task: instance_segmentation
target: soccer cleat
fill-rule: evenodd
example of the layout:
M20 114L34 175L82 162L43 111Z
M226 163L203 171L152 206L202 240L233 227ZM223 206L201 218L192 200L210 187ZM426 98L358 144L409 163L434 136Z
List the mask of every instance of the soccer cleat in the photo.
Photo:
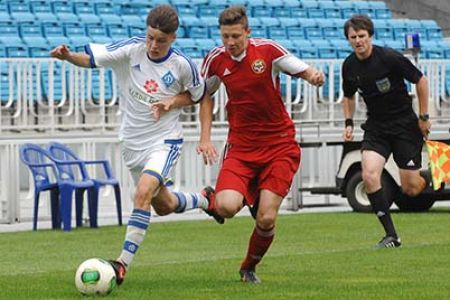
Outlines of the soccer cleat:
M396 238L391 236L384 236L376 246L376 248L380 249L381 248L396 248L401 246L401 242L400 238Z
M201 192L201 193L208 201L208 208L203 210L207 213L207 214L214 218L219 224L224 224L225 221L223 217L216 213L215 208L215 193L214 188L210 187L212 186L206 186Z
M110 263L114 270L116 275L116 282L118 286L122 284L123 283L126 272L126 270L125 265L121 262L112 260L108 260L109 264Z
M260 284L261 282L261 281L256 274L255 271L249 270L240 270L239 272L241 279L242 283L243 282L254 284Z

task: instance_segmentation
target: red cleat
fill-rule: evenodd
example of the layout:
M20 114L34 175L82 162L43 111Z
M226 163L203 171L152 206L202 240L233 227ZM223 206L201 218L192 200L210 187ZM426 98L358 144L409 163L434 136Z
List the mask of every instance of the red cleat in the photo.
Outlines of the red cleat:
M123 283L126 272L126 268L124 264L121 262L120 261L108 260L109 264L110 263L114 270L116 275L116 282L118 286L122 284Z
M218 214L215 210L215 193L214 188L210 187L212 186L206 186L201 192L201 193L208 201L208 208L203 210L207 213L207 214L211 216L220 224L224 224L225 220L223 217Z

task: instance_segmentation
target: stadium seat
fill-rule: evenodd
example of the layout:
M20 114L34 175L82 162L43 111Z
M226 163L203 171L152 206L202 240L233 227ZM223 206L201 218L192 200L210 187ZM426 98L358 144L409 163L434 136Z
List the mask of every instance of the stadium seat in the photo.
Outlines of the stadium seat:
M28 1L16 0L9 0L8 3L10 16L15 20L17 21L26 22L34 21L36 19L35 15L31 12L31 9L29 4Z
M217 45L214 39L198 39L197 38L196 43L201 52L202 57L205 57L208 52Z
M336 49L337 57L337 58L341 59L345 58L352 53L353 50L352 49L348 42L348 41L341 39L332 39L334 40L330 40L330 44Z
M227 7L223 4L215 4L211 6L209 5L203 5L205 4L198 6L198 16L203 17L213 17L217 18L221 11Z
M407 32L410 33L414 33L412 32L419 33L420 39L420 41L427 40L428 40L427 32L426 28L422 26L422 24L420 20L405 20L405 24L407 28Z
M376 16L371 6L370 1L353 1L351 2L356 12L360 14L368 15L370 18L375 19L376 17Z
M129 32L131 37L132 36L141 36L146 35L146 29L141 26L128 26ZM179 37L178 31L177 33L177 37Z
M353 15L358 13L358 10L352 5L353 1L335 1L336 6L339 7L343 19L348 19Z
M431 41L421 41L421 49L427 59L441 59L445 58L444 52L442 48L439 46L438 42L434 40L429 40Z
M118 225L122 225L122 216L121 201L120 186L118 180L114 178L110 164L107 160L81 160L78 155L67 146L57 142L50 142L48 145L48 151L58 170L60 178L70 181L76 181L77 175L74 166L78 166L81 177L85 185L76 189L76 193L82 194L87 187L89 194L89 214L91 227L98 227L97 219L98 213L98 208L99 192L100 188L109 185L113 187L115 193L115 197L118 221ZM89 173L87 169L89 165L97 166L101 167L101 171L104 176L98 178ZM61 211L63 214L63 222L70 218L70 209L63 210L64 203L62 198L61 203ZM82 200L77 208L77 216L82 214ZM60 190L61 194L65 192L71 196L72 191L62 191L60 183ZM94 184L90 186L86 186L88 181ZM65 223L64 228L68 225L70 231L70 224ZM77 224L78 227L78 219Z
M317 48L313 46L309 40L305 39L306 40L294 40L294 46L296 46L298 50L298 54L300 58L308 59L311 58L318 58L318 55Z
M308 17L307 12L303 7L292 7L294 8L290 9L291 13L291 17L294 18L306 18Z
M374 15L376 19L390 19L392 18L392 14L390 10L387 6L385 2L381 1L370 1L370 5Z
M408 30L404 19L393 19L389 20L386 20L387 24L393 31L393 35L395 40L404 40L404 37Z
M92 2L79 2L75 1L74 4L74 11L75 13L83 23L87 24L88 23L97 23L101 22L100 17L95 13L94 6L90 3Z
M20 146L20 157L22 162L27 165L31 173L34 183L34 198L33 221L33 230L37 230L37 225L40 193L44 191L50 191L51 212L52 228L58 230L61 226L60 210L59 191L58 181L54 179L57 177L57 170L51 159L49 154L46 150L35 144L24 144Z
M29 46L31 47L28 47L29 52L29 56L33 58L45 58L50 56L49 51L49 49L45 47Z
M425 29L426 28L428 39L429 40L439 40L443 38L442 32L441 28L437 25L436 21L432 20L421 20L422 25Z
M381 40L390 40L394 39L393 31L391 26L387 24L386 20L382 19L374 19L373 21L375 33L375 38Z
M122 15L123 24L125 24L130 27L142 27L145 31L146 29L146 22L136 15Z
M335 39L342 38L343 36L343 31L342 27L338 27L334 19L318 19L317 22L318 25L322 31L322 36L326 39Z
M323 39L322 31L319 27L317 22L315 21L317 20L307 19L299 19L299 23L300 25L303 29L305 33L305 37L310 40L317 39Z
M198 11L197 7L190 4L187 4L183 5L175 5L176 10L179 16L188 16L197 17L197 11Z
M294 7L299 7L299 2L295 0L296 1L272 1L268 0L270 1L265 1L265 5L268 6L272 7L272 15L273 17L282 18L291 18L291 9Z
M216 38L220 38L220 32L217 17L213 17L207 16L203 17L203 16L199 18L201 23L205 25L203 26L206 26L208 30L208 34L209 38L215 39Z
M78 16L74 13L73 4L71 1L61 0L56 0L51 2L52 11L57 17L60 21L69 22L78 22L79 20Z
M31 0L30 3L31 12L35 15L36 19L41 22L51 21L55 21L57 17L53 13L49 8L49 4L48 1L44 0Z
M320 2L316 1L305 0L301 2L302 6L307 12L308 17L312 19L316 19L325 18L325 12L320 6L319 8L319 3Z
M107 25L106 25L109 38L110 37L114 40L122 39L131 37L129 33L128 27L125 26L120 24L109 24Z
M445 58L448 59L450 59L450 41L447 41L441 40L437 42L439 46L442 50ZM449 79L450 77L450 73L448 77Z
M336 4L335 1L320 1L319 3L319 7L323 10L326 18L342 18L342 15L340 9Z
M312 40L311 42L312 46L317 48L317 51L319 58L326 59L333 59L337 58L337 53L335 48L330 44L328 40L324 39L325 40Z

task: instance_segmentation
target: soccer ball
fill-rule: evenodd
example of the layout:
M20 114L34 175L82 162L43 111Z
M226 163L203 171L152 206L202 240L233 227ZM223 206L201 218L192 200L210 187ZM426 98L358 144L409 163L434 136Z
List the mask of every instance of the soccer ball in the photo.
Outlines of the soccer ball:
M93 258L85 261L79 266L76 272L75 279L75 284L77 288L82 294L87 295L106 295L110 293L114 288L116 284L116 277L115 272L111 264L106 261L102 259L97 258Z

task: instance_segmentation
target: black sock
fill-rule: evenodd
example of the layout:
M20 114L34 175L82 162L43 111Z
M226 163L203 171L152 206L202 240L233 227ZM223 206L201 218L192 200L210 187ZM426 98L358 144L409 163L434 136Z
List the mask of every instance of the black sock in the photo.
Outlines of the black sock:
M389 210L389 205L387 200L384 194L383 187L377 191L373 193L367 194L373 210L377 216L379 220L383 226L387 236L391 236L396 238L398 237L396 232L394 226Z

